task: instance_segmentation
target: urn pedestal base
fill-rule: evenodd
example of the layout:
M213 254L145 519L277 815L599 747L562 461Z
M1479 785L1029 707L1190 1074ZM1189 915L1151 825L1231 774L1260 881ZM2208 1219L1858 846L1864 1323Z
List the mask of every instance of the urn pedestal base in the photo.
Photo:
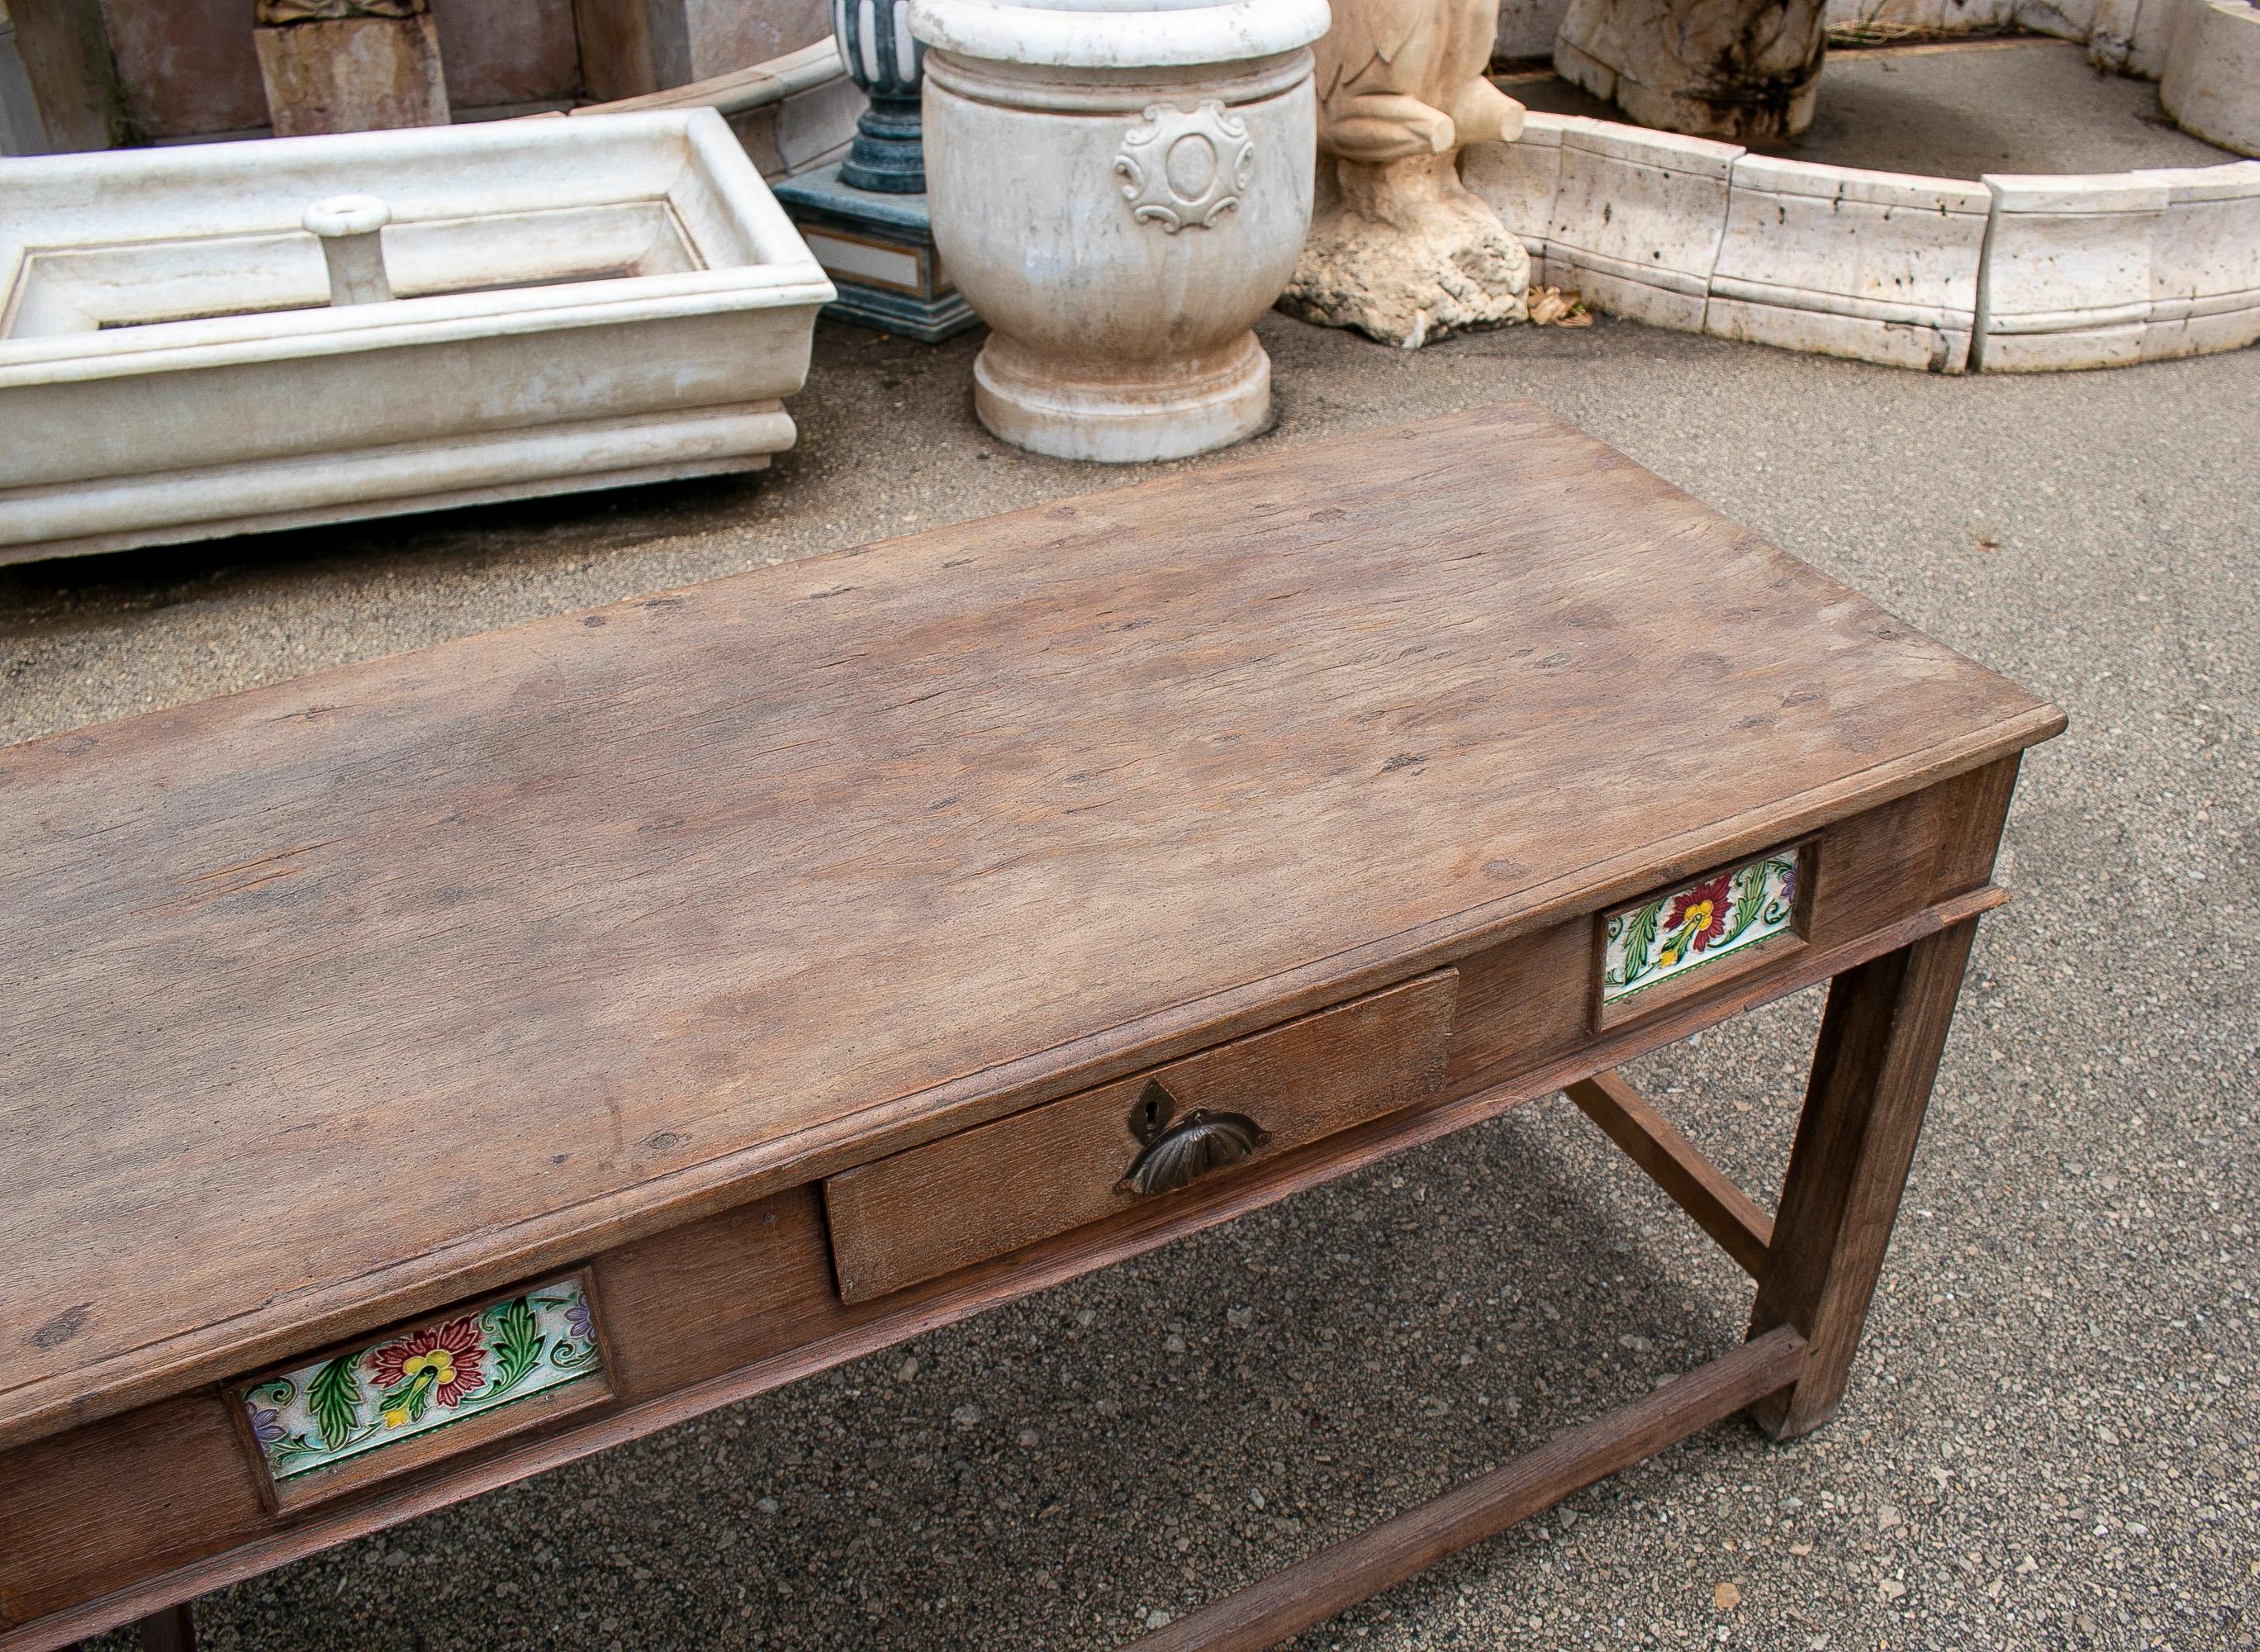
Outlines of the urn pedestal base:
M1127 463L1179 458L1228 446L1261 432L1271 422L1269 360L1250 330L1205 359L1158 364L1149 369L1094 361L1090 379L1066 376L1056 357L1041 358L1004 334L993 333L975 364L975 405L980 422L998 438L1031 451L1072 460Z
M823 312L827 317L934 344L976 325L979 319L949 277L934 246L926 196L915 193L879 193L851 186L843 181L841 166L835 163L776 184L774 190L840 295Z

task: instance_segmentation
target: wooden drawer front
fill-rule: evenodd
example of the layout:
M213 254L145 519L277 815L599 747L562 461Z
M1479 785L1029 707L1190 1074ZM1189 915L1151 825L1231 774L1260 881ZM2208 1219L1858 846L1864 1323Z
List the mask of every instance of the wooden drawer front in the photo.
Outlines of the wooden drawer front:
M1595 1024L1609 1026L1741 974L1763 954L1771 959L1804 943L1814 867L1813 840L1808 840L1756 855L1601 914L1596 937Z
M228 1395L247 1448L255 1455L274 1505L282 1508L344 1491L609 1397L611 1391L586 1274L576 1272L506 1296L456 1309L318 1355L233 1386Z
M848 1302L863 1301L1104 1218L1141 1198L1169 1197L1169 1191L1141 1192L1128 1183L1134 1165L1145 1182L1170 1180L1163 1169L1175 1155L1182 1173L1227 1174L1236 1157L1273 1155L1407 1105L1435 1092L1442 1081L1458 975L1448 969L828 1178L824 1189L840 1292Z

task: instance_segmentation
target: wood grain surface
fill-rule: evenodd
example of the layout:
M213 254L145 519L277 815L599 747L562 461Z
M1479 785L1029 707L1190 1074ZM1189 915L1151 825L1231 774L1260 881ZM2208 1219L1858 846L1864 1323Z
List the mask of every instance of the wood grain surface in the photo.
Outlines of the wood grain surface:
M2055 733L2061 716L1541 411L1516 404L1298 447L0 750L0 1444L110 1413L1153 1064L1607 902L1993 760Z

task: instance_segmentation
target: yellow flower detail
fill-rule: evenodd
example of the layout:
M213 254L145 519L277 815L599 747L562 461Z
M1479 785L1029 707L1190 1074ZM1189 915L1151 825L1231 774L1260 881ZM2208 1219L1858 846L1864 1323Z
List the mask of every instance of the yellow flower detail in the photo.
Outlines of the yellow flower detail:
M438 1348L410 1358L404 1364L404 1374L411 1380L427 1370L434 1373L434 1386L444 1386L454 1381L454 1365L452 1354L446 1348Z

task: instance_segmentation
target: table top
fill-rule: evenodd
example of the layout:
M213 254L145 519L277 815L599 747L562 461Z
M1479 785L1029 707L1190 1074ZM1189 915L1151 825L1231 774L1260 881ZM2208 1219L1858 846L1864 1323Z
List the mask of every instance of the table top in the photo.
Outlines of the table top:
M1248 458L0 750L0 1442L30 1437L483 1288L739 1198L829 1172L1368 984L1855 811L2047 738L2061 716L1546 413L1519 404Z

